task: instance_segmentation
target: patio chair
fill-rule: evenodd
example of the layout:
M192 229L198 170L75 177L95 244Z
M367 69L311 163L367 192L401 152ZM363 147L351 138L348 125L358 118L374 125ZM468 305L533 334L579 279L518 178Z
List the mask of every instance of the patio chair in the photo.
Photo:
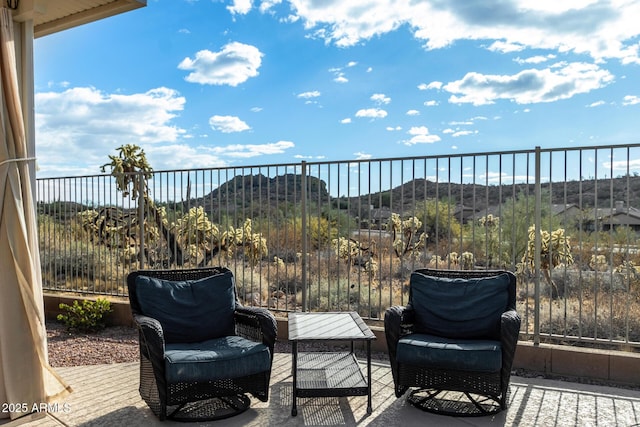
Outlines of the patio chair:
M425 411L461 416L487 415L506 409L510 378L520 327L520 318L515 309L516 279L512 272L420 269L413 272L410 277L408 306L395 306L387 309L384 320L385 330L396 396L401 397L408 389L413 388L407 399L409 403Z
M265 309L242 306L237 299L233 273L225 267L177 270L141 270L130 273L127 278L129 298L134 321L139 331L140 355L140 395L160 420L171 419L182 421L220 419L239 414L250 406L249 394L264 402L268 400L276 330L275 317Z

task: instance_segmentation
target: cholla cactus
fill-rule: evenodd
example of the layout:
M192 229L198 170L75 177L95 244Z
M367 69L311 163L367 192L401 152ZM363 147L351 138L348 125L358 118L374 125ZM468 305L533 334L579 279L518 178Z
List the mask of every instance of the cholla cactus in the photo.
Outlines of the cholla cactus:
M276 256L274 256L273 260L273 264L276 269L283 269L285 268L285 264L283 260L280 258Z
M495 227L499 226L500 220L500 218L491 214L482 217L478 220L480 225L482 226L491 227Z
M338 257L346 262L350 266L352 265L361 267L372 276L377 273L378 269L377 263L373 257L375 245L372 244L368 247L363 247L361 243L355 240L342 237L332 240L331 244Z
M456 267L459 265L460 259L460 258L457 252L452 252L448 254L447 254L444 261L452 267Z
M469 252L463 252L459 259L459 261L461 269L469 270L473 268L475 261L473 253Z
M589 264L589 266L592 270L597 271L607 271L609 266L605 255L592 255Z
M489 267L493 266L494 262L500 262L501 255L500 250L501 245L500 240L500 231L499 227L500 223L500 217L489 214L482 217L478 220L480 226L484 228L484 232L482 236L485 240L485 245L483 245L485 249L484 254L487 263Z
M372 258L371 258L365 263L364 267L364 271L368 273L370 277L374 277L378 272L378 264L376 260Z
M268 249L266 239L261 234L253 233L251 219L246 219L241 230L240 238L238 244L244 246L245 252L248 256L250 260L254 265L264 256L268 255Z
M443 259L439 256L437 255L432 255L431 259L429 263L430 266L435 267L443 265L444 263Z
M359 249L359 245L356 241L342 237L332 240L331 244L337 255L340 259L347 261L358 255Z
M636 282L640 280L640 266L636 266L636 264L632 261L623 261L623 263L615 267L613 271L614 273L622 276L625 282Z
M540 234L541 240L541 264L540 268L547 270L560 264L569 265L573 264L573 257L571 253L571 248L569 240L565 233L564 229L560 228L550 233L544 229ZM522 262L526 263L532 269L534 268L535 258L535 240L536 230L534 225L529 228L527 248L523 257Z
M415 217L411 217L403 221L397 213L392 213L389 221L385 227L393 233L393 241L392 245L397 257L401 258L406 254L412 252L417 252L425 246L427 236L427 233L422 233L419 237L417 241L414 241L416 235L422 226L422 221Z
M573 264L573 258L569 239L566 235L564 229L560 228L550 233L544 229L540 234L541 244L541 252L540 256L541 262L540 268L542 271L547 282L552 290L552 297L557 298L560 294L559 289L551 278L550 269L562 265L569 265ZM523 270L527 269L531 270L535 270L535 246L536 230L534 225L529 228L527 248L522 258Z

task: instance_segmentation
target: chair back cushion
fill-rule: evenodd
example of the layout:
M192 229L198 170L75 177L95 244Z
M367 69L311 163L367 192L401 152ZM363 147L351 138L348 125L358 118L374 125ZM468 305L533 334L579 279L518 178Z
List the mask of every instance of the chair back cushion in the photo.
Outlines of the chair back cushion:
M142 275L136 278L136 295L143 315L151 317L158 320L162 326L166 343L193 342L198 342L235 334L234 313L236 306L235 284L231 271L223 273L197 280L173 281L155 278Z
M494 276L469 279L436 277L428 276L418 272L413 272L410 279L410 298L409 303L415 312L414 323L414 332L452 338L499 339L501 316L508 308L510 277L505 273Z

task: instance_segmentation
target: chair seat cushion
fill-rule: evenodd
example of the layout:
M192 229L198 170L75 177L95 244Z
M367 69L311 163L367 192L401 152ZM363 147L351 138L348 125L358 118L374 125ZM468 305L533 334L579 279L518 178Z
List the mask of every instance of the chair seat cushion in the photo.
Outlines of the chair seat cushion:
M270 370L271 356L268 348L264 344L255 342L239 336L227 336L198 343L179 343L167 344L165 350L165 362L167 381L172 382L185 382L214 380L226 378L238 378Z
M487 340L453 339L424 334L410 334L400 339L397 348L397 361L402 364L408 364L416 366L427 366L440 369L450 369L467 371L494 372L500 371L502 363L502 354L500 341Z

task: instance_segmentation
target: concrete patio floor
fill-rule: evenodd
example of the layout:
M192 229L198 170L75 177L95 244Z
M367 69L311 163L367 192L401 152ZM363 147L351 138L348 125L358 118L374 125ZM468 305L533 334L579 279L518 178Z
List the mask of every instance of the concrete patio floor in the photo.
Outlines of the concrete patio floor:
M640 426L640 390L588 385L578 383L535 378L512 377L509 409L494 416L463 418L429 414L416 409L407 403L405 397L398 399L394 397L391 372L388 363L374 361L372 367L373 383L373 414L366 415L366 397L298 399L298 417L291 417L291 355L284 353L275 353L270 399L265 404L253 398L251 408L241 415L222 421L206 423L191 423L185 425L264 426L416 426L420 425L453 426ZM184 426L185 423L159 421L147 407L138 394L138 363L117 364L60 368L56 369L75 390L63 403L69 409L46 413L45 417L0 422L3 427L18 425L34 427L91 426Z

